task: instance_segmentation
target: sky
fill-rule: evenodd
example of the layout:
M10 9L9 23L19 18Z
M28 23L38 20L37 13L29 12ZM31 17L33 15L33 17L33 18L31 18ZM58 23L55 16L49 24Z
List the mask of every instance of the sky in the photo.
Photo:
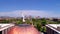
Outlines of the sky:
M30 15L35 16L48 17L60 17L60 0L0 0L0 16L8 16L17 17L21 16L21 12L25 14L23 15Z

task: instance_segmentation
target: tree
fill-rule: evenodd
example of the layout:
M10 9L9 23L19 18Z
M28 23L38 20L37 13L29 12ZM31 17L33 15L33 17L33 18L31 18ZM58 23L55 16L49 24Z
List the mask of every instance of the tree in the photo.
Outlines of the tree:
M43 18L41 23L43 27L44 26L47 24L45 19Z

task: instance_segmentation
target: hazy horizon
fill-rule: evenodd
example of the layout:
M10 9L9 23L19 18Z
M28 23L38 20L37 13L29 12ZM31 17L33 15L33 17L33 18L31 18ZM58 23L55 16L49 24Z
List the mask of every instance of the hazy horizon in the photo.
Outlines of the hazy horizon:
M60 0L0 0L0 16L8 16L17 17L21 16L21 12L25 13L25 15L37 16L46 17L60 17Z

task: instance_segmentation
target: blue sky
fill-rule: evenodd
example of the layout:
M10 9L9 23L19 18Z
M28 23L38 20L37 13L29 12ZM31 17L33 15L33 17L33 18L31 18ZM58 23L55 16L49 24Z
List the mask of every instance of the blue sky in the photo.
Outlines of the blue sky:
M31 15L33 15L33 16L36 15L36 16L39 15L39 16L42 16L42 15L45 17L48 16L48 17L60 17L60 14L59 14L60 13L60 0L0 0L0 16L17 16L18 15L18 12L21 12L21 11L24 12L25 11L25 13L28 13L27 11L31 11L29 13L31 13ZM42 14L37 14L37 13L34 13L37 12L40 13L43 12ZM17 12L16 15L15 12ZM34 12L34 11L36 11ZM13 13L11 14L11 13ZM43 14L44 13L44 15ZM32 13L31 12L32 12ZM7 15L8 14L8 15Z

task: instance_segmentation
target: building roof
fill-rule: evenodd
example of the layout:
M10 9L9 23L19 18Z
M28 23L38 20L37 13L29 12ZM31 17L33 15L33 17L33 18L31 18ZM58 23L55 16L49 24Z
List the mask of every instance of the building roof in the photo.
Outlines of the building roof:
M37 29L32 26L28 24L19 24L21 25L17 25L11 28L11 30L7 33L10 34L17 34L15 33L22 34L40 34L40 33Z
M4 30L10 27L14 26L14 24L0 24L0 31Z
M45 26L48 27L53 30L59 33L60 33L60 31L57 30L57 27L60 27L60 24L49 24Z

